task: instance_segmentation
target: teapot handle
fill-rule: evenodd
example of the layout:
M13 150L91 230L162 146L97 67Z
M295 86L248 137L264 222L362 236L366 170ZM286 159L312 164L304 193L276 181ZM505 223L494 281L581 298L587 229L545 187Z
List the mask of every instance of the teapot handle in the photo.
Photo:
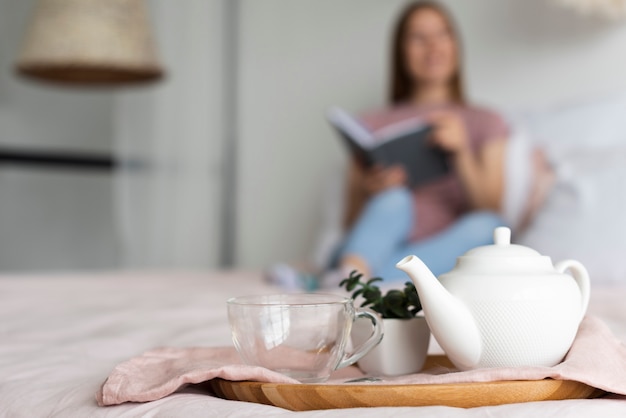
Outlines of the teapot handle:
M580 262L573 260L564 260L555 265L556 270L564 274L568 269L571 273L581 291L582 299L581 321L587 310L590 296L590 281L588 273L585 267Z

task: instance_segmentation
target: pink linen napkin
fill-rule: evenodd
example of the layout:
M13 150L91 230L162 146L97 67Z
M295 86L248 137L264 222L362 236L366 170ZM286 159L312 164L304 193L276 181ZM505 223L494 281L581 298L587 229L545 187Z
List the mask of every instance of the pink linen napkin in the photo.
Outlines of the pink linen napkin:
M114 405L126 402L144 402L159 399L172 394L183 385L199 383L218 378L236 381L255 381L298 384L296 380L261 367L243 365L235 349L231 347L216 348L162 348L149 351L116 366L95 397L100 406ZM386 378L382 381L368 384L433 384L483 382L507 380L539 380L547 378L578 381L609 392L626 396L626 346L615 337L604 323L593 317L585 317L580 326L575 341L563 362L553 367L530 367L482 369L460 372L453 369L435 369L416 374ZM347 376L363 376L355 366L335 372L327 384L343 384Z

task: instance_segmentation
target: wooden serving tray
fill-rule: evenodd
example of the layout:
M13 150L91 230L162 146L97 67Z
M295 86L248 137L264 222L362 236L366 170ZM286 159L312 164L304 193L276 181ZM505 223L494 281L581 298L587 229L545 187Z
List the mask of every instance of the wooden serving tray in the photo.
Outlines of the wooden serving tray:
M240 382L215 379L211 384L213 391L221 398L271 405L295 411L365 407L404 406L427 406L440 405L466 408L514 403L554 400L594 398L604 395L603 391L579 382L547 379L536 381L503 381L478 383L407 385L392 384L388 385L348 384L333 385L319 384L283 384L256 382ZM444 356L429 356L426 368L433 365L445 365L450 363Z

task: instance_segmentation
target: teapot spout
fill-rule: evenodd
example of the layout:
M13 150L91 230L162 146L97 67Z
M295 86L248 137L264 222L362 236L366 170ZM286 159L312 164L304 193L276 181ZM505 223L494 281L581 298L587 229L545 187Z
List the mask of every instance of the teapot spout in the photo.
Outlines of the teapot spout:
M422 304L423 311L432 333L453 363L460 369L465 370L473 368L479 363L482 352L482 338L472 314L463 302L448 292L423 262L416 256L410 255L398 262L396 267L406 273L414 283Z

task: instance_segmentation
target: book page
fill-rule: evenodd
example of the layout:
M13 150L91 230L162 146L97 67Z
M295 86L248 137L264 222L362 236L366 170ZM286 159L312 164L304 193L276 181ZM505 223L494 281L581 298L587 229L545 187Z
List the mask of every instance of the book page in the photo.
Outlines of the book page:
M378 142L375 136L354 117L342 108L336 107L331 107L327 113L327 117L331 124L345 133L353 140L359 144L362 148L369 149L377 145Z

